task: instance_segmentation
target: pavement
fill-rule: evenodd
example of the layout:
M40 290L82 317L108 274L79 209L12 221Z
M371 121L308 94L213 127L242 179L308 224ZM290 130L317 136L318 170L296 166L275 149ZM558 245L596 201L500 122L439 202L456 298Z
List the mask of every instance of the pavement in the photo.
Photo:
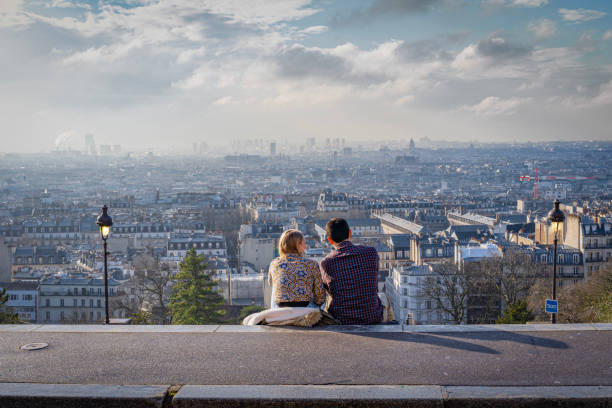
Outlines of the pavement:
M612 325L423 326L347 326L316 329L228 326L67 326L38 325L0 326L0 383L143 385L177 384L184 385L404 385L473 386L612 386ZM48 348L32 351L20 350L22 344L48 342Z

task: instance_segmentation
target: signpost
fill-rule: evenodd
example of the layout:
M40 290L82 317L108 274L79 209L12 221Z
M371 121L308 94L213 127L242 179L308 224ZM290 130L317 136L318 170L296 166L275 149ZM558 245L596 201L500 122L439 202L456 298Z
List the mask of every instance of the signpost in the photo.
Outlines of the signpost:
M545 312L548 313L558 313L558 301L556 300L546 299L545 308Z

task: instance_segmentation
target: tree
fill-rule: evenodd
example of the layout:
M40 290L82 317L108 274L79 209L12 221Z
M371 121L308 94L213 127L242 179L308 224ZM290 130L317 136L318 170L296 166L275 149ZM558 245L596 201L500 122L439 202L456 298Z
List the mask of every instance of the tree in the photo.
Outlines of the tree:
M138 286L142 288L145 298L151 305L154 312L153 318L157 321L165 321L168 311L165 300L167 297L171 280L171 273L169 265L165 263L161 263L156 259L149 255L144 255L135 259L134 263L135 269L135 276Z
M508 306L502 317L498 318L497 321L498 324L524 324L528 321L533 320L534 316L532 312L529 308L526 300L520 300Z
M612 263L608 263L592 274L588 281L557 289L557 299L559 303L558 321L566 323L587 323L612 322ZM547 319L549 315L544 313L543 308L545 300L551 296L551 278L541 280L532 288L529 298L530 307L534 308L542 318Z
M124 284L124 295L116 298L112 304L114 309L120 309L124 310L126 316L132 316L137 315L144 310L151 312L149 318L152 322L156 324L165 322L168 315L167 301L172 274L169 265L165 263L161 263L149 254L146 254L135 257L133 262L134 270L134 274L130 281Z
M223 298L218 291L218 282L212 278L212 271L206 269L206 264L202 255L198 255L192 247L180 265L180 271L175 277L176 283L172 288L172 293L170 297L169 307L173 324L203 324L218 323L223 314L221 308Z
M147 325L152 323L151 314L151 313L144 311L140 311L140 312L132 314L131 316L131 320L130 324L135 325Z
M13 324L22 323L19 319L17 314L13 312L11 308L6 305L7 301L8 303L9 296L6 292L6 289L3 288L0 292L0 324Z
M252 306L247 306L242 309L238 318L237 324L241 324L244 319L245 318L251 314L257 313L267 309L266 308L261 306L255 305L250 305Z
M451 316L455 324L461 324L464 320L467 313L468 279L466 273L458 268L457 265L450 263L442 263L433 265L434 274L427 277L421 286L422 294L435 302L435 309Z

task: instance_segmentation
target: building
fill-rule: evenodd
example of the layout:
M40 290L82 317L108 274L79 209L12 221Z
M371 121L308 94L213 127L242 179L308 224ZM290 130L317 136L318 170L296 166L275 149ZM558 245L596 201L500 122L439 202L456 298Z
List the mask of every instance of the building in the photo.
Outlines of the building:
M168 257L177 257L181 259L185 257L188 251L193 248L198 255L203 255L207 257L217 256L218 257L227 257L227 253L225 239L221 236L209 234L203 234L195 233L191 234L181 233L172 233L168 241L167 248L167 253Z
M319 196L317 204L317 211L322 212L347 212L349 209L349 204L348 197L346 193L335 193L330 189L325 189Z
M410 234L421 235L430 232L429 229L424 226L400 217L387 213L380 215L373 215L380 220L383 234Z
M12 267L11 268L12 280L35 280L42 275L59 271L66 267L69 263L69 259L65 250L55 247L41 247L24 246L15 248L13 255Z
M388 244L391 250L392 265L400 267L408 265L412 263L412 260L410 256L411 246L411 241L415 236L412 234L394 234L389 237Z
M38 323L78 323L101 322L105 319L105 302L104 279L86 278L51 277L41 281L39 288L39 302ZM108 282L109 288L109 307L113 304L110 299L120 295L119 288L121 283L111 278ZM112 309L109 314L113 315Z
M454 258L455 246L456 241L435 236L430 236L426 237L416 237L411 240L410 253L410 257L415 264L422 265L425 263L433 263L440 262L444 260L451 260Z
M5 289L8 296L8 301L6 304L13 312L17 313L20 320L24 322L35 323L37 322L38 290L38 282L22 282L16 281L14 282L0 282L0 290Z
M438 310L436 301L423 293L422 288L428 278L435 278L435 269L430 265L424 265L413 265L397 266L392 268L390 274L385 283L385 291L393 308L394 313L397 320L405 324L427 325L430 324L453 324L452 318L447 314Z
M239 244L240 258L241 262L247 262L253 265L256 271L260 271L262 269L267 272L270 262L278 256L278 241L283 231L283 226L280 224L249 224L241 226L239 234Z
M572 248L578 249L583 255L585 267L585 278L588 279L592 273L596 271L607 262L612 259L612 225L609 219L604 218L576 215L578 214L567 214L564 226L565 232L562 242L566 245Z

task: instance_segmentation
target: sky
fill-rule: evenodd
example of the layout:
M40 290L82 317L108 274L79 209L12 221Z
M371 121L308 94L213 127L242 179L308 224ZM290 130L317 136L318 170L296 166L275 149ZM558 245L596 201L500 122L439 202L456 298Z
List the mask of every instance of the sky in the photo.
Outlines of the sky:
M344 137L349 144L425 137L449 141L530 142L561 140L612 140L612 0L139 0L0 0L0 152L49 152L66 141L81 146L84 134L93 134L97 144L121 144L125 150L170 150L188 148L195 142L206 142L210 147L252 138L299 144L307 138Z

